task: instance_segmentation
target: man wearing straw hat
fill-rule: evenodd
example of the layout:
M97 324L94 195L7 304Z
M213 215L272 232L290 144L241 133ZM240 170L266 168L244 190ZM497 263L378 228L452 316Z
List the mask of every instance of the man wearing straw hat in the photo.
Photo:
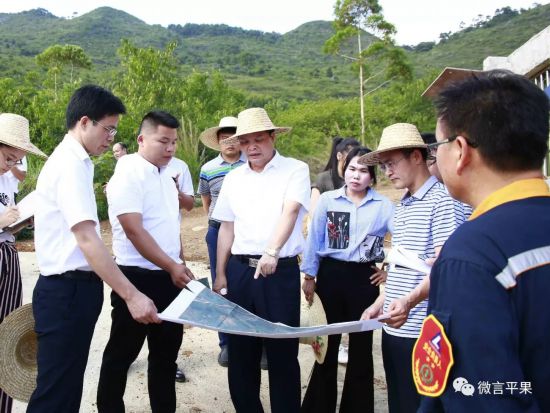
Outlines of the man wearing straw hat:
M216 151L220 152L218 156L204 164L200 169L199 191L204 209L208 217L208 228L205 240L208 250L212 283L216 281L216 260L218 233L221 223L211 217L225 177L231 170L242 165L246 162L246 158L240 150L240 146L237 139L228 139L235 134L237 125L237 117L224 117L220 121L218 126L206 129L199 137L205 146ZM218 333L220 350L218 357L218 363L224 367L228 367L227 335L223 333Z
M274 126L264 109L250 108L239 113L235 137L239 139L241 149L249 160L246 164L230 172L225 178L212 218L222 222L218 235L217 274L214 290L222 294L226 293L229 299L262 318L292 326L300 326L300 276L297 255L303 251L302 219L309 206L310 194L309 168L304 162L281 156L274 148L277 133L289 132L290 128ZM259 395L260 387L260 360L264 340L268 362L271 411L276 412L298 412L300 407L300 368L298 362L298 339L263 339L247 336L229 335L228 344L229 357L228 378L231 397L237 412L263 412Z
M21 305L22 299L22 288L19 259L15 246L15 238L13 233L5 228L18 220L19 214L18 209L15 205L15 195L17 187L13 185L12 177L8 176L12 169L21 164L21 160L28 152L43 157L47 156L30 142L29 123L25 117L10 113L1 113L0 118L0 229L4 229L0 233L0 324L6 316ZM10 413L12 406L12 399L0 388L0 413ZM5 353L2 357L6 357Z
M444 243L457 226L453 201L445 189L443 184L430 174L427 164L427 147L414 124L398 123L384 129L379 145L376 151L364 155L361 160L368 165L378 164L395 187L407 191L396 207L392 221L392 245L399 245L413 252L423 259L436 257ZM426 292L429 287L429 279L425 274L393 264L389 266L385 290L373 304L364 311L363 318L371 319L388 312L391 317L384 327L382 338L382 352L388 390L388 403L390 413L403 412L415 412L419 405L420 399L416 391L410 372L410 362L415 341L420 332L421 325L427 310Z
M107 282L124 300L133 318L142 323L160 323L154 303L131 284L116 265L100 237L93 183L93 164L89 155L98 155L108 150L116 134L119 117L126 111L123 103L109 91L93 84L76 89L69 102L66 113L67 134L46 162L38 178L36 191L37 197L35 216L35 246L40 275L33 293L33 310L38 341L38 369L37 386L30 400L27 411L32 413L79 412L85 370L92 336L103 302L103 281Z
M542 173L543 162L548 153L549 119L550 104L546 94L527 78L504 71L490 71L450 84L441 91L435 105L438 117L435 144L437 163L443 179L452 196L474 207L473 215L447 241L432 269L429 296L429 316L424 322L413 356L413 373L418 391L424 396L420 412L550 412L550 312L547 307L550 288L550 194ZM441 368L423 368L428 374L418 374L435 335L444 338L437 343L446 343L447 353ZM427 383L429 376L439 379Z

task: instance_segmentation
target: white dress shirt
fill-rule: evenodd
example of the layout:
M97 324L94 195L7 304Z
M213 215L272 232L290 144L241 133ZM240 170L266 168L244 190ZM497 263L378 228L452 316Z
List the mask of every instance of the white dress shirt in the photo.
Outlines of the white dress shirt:
M194 190L191 176L188 165L183 161L177 158L173 157L172 158L166 167L170 170L170 174L175 180L176 176L178 181L177 183L179 191L187 195L194 196Z
M82 252L78 246L71 228L80 222L91 221L95 223L98 236L99 232L97 209L93 185L94 166L90 158L80 143L68 133L57 147L44 165L37 180L36 190L37 202L35 214L35 242L36 254L39 268L42 275L58 274L77 269L84 270L91 270Z
M151 235L161 249L176 262L181 263L180 254L180 236L178 192L168 168L164 167L160 169L146 160L137 152L120 158L116 165L115 171L107 187L108 209L113 235L113 251L117 264L127 266L135 266L152 270L159 270L159 267L142 257L127 237L118 219L119 215L130 213L138 213L142 215L143 228Z
M302 233L302 220L309 207L310 195L310 188L309 169L307 164L292 158L283 157L276 152L273 158L260 173L253 171L248 162L242 166L231 171L226 176L212 216L216 220L234 222L234 230L235 236L231 251L233 255L261 255L269 247L268 243L272 236L282 213L284 201L295 201L302 205L291 235L279 253L280 257L294 256L300 254L304 247L304 239Z

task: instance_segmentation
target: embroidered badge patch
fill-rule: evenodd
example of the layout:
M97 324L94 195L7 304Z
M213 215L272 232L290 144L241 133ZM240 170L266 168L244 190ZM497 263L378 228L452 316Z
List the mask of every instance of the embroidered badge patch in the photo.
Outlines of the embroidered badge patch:
M437 319L431 314L424 320L420 335L416 342L413 350L412 365L413 377L418 393L425 396L432 397L437 397L441 395L445 389L450 370L454 362L451 344L447 337L443 327Z

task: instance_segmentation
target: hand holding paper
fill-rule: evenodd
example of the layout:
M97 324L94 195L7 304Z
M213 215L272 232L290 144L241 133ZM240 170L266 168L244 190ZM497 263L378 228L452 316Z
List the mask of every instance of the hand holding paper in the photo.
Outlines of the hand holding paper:
M18 213L18 217L14 220L13 220L8 224L1 225L2 231L8 231L14 234L15 233L26 227L34 215L36 204L36 194L34 190L24 198L14 207L7 207L13 209Z
M421 259L414 253L396 244L389 252L386 257L385 262L397 265L415 270L419 272L424 273L429 275L431 271L431 266Z

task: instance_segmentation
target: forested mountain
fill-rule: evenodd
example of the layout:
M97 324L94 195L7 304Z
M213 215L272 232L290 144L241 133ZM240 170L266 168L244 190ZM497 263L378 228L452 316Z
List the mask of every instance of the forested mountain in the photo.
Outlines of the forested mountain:
M122 11L105 6L83 15L69 19L57 17L42 8L14 14L0 14L0 76L19 77L31 70L38 70L34 57L49 46L56 44L72 44L81 46L92 61L94 70L83 75L92 79L104 73L117 73L120 61L116 52L124 38L139 47L163 48L170 42L176 42L175 55L179 62L181 72L186 75L194 70L205 71L220 70L231 85L252 96L266 96L298 100L356 96L356 78L349 64L342 58L323 53L323 44L333 33L331 23L326 21L309 22L285 34L267 33L221 25L202 25L194 24L162 26L148 24ZM422 75L431 70L449 66L480 68L483 59L489 55L506 55L550 23L550 4L518 12L505 7L490 18L486 17L456 33L442 33L439 44L428 42L405 47L416 74ZM370 35L365 33L363 41L368 43Z

